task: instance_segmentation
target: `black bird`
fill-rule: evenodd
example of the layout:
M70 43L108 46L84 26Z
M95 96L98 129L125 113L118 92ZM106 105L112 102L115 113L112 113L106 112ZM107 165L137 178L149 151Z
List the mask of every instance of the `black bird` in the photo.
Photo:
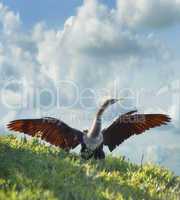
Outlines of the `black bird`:
M78 130L71 127L62 121L55 118L26 119L21 119L12 121L6 126L11 130L24 133L29 135L33 137L38 137L46 141L67 151L76 147L80 144L81 146L81 156L85 159L89 159L93 157L96 159L105 159L105 154L103 150L104 145L108 146L108 147L111 152L119 145L125 140L134 135L140 134L147 130L158 126L165 125L171 121L170 117L166 115L162 114L138 114L136 110L126 113L120 116L108 127L102 130L101 128L102 120L102 115L109 105L115 104L121 99L107 99L103 104L98 111L95 117L93 124L89 130L83 131Z

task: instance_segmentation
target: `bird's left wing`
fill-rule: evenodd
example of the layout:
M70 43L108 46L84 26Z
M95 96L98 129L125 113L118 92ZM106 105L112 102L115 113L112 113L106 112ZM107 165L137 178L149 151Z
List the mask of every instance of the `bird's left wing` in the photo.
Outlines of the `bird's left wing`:
M109 150L112 151L120 144L125 140L134 135L135 134L140 134L149 129L152 128L163 125L167 124L171 119L167 115L161 114L133 114L138 111L132 111L122 115L117 119L107 128L103 130L103 138L104 142L103 143L108 146Z
M41 118L39 119L23 119L11 121L7 126L9 129L15 131L27 134L33 137L38 137L46 141L51 144L58 146L61 148L68 150L74 148L79 144L80 144L82 140L83 134L82 132L73 128L72 128L63 122L57 119L53 118Z

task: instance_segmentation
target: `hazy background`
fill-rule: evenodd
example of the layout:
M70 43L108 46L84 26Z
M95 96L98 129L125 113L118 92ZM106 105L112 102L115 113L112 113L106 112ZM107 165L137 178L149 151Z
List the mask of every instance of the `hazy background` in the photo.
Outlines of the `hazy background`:
M126 0L108 1L86 0L61 1L55 0L40 1L5 0L0 2L0 89L1 93L0 104L0 112L1 116L0 125L1 133L9 133L4 126L8 121L17 118L52 116L60 118L74 127L82 129L90 126L95 111L102 100L110 96L119 97L126 97L124 101L108 110L105 115L104 125L108 125L113 118L119 114L135 108L144 113L162 113L169 114L173 119L173 123L168 126L152 130L141 136L132 137L120 146L113 154L118 155L124 155L132 161L137 163L141 161L142 154L144 154L144 161L151 161L170 168L180 176L180 82L179 78L180 72L180 0Z

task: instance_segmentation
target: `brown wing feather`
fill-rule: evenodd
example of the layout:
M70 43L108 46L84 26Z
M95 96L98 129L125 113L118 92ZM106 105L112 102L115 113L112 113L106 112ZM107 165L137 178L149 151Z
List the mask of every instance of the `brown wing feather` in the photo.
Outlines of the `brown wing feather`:
M170 117L166 115L162 114L135 114L133 113L137 111L132 111L121 116L116 120L107 128L103 130L104 144L108 146L111 152L112 151L117 147L115 146L117 146L130 137L135 134L140 134L149 129L152 128L159 126L164 125L171 121Z
M82 132L72 128L63 122L54 118L42 118L40 119L23 119L12 121L7 125L7 126L10 130L24 133L29 135L33 137L38 137L52 144L68 150L69 149L74 148L79 144L80 144L82 136Z

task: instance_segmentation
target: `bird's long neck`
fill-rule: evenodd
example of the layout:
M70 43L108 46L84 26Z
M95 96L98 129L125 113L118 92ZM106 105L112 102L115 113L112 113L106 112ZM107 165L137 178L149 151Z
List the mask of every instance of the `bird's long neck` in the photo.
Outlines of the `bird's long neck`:
M93 137L97 137L99 134L101 130L102 118L102 116L104 112L108 106L108 104L103 104L98 111L91 127L89 132L88 133L89 136Z

